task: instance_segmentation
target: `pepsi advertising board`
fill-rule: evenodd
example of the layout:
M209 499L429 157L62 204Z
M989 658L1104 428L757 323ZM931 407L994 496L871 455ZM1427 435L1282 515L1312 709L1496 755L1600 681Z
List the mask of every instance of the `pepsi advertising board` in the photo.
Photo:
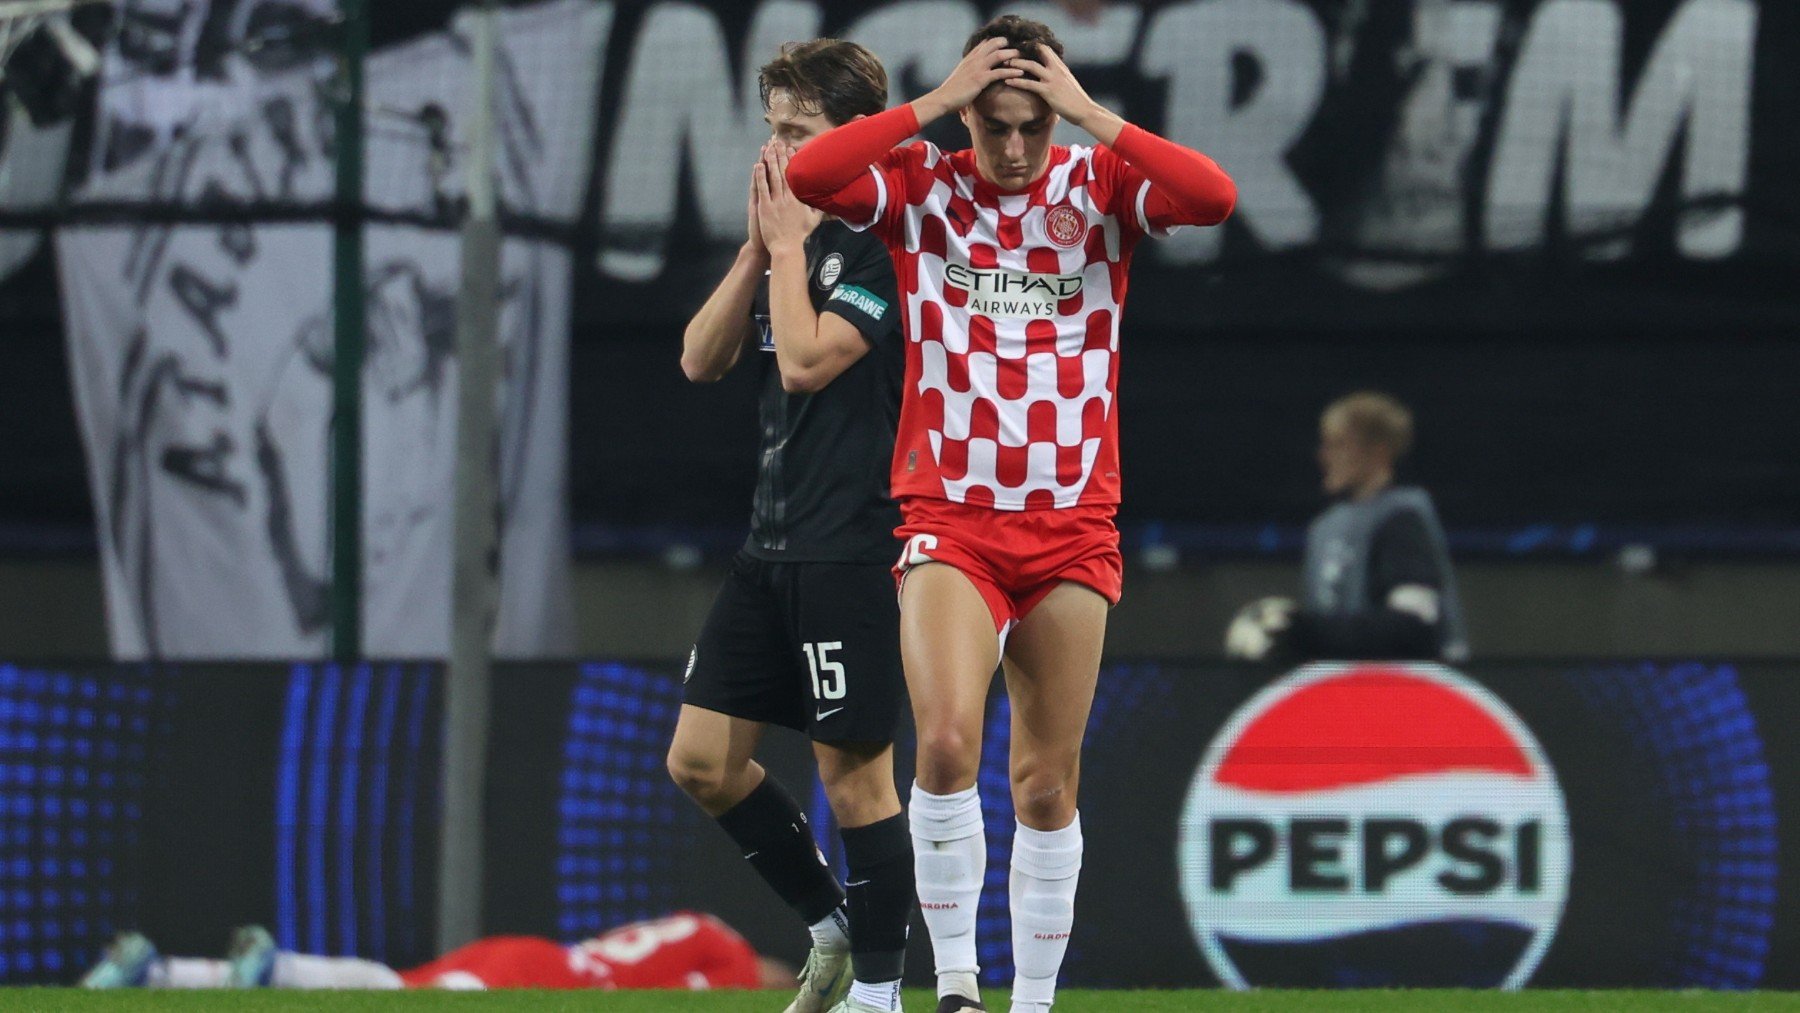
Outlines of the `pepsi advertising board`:
M1065 982L1078 986L1800 988L1800 735L1800 662L1630 661L1315 666L1287 672L1210 663L1109 662L1102 672L1082 769L1081 806L1087 847ZM442 671L438 665L0 667L0 984L69 982L119 928L141 928L171 952L212 953L235 924L265 923L286 948L409 963L432 956ZM484 931L575 938L683 907L713 911L773 957L803 959L805 935L745 870L727 841L668 780L662 757L680 705L680 661L499 665L489 750ZM989 711L980 786L991 856L977 926L983 978L998 985L1011 977L1006 861L1013 824L1006 761L1011 712L999 694ZM811 752L799 736L770 735L761 759L804 799ZM809 807L828 857L841 860L822 792L813 784ZM930 981L928 946L910 950L908 980ZM903 738L895 766L910 770L912 745Z
M1480 665L1464 672L1433 665L1317 665L1279 674L1224 666L1120 665L1102 674L1103 697L1128 707L1098 706L1083 770L1082 805L1087 849L1071 977L1092 983L1248 987L1794 987L1800 984L1800 928L1793 826L1800 823L1800 758L1787 729L1800 714L1800 667L1638 662ZM1128 933L1081 927L1131 925Z
M1439 666L1320 666L1293 674L1266 687L1236 712L1210 744L1182 807L1179 843L1183 895L1196 939L1216 975L1233 987L1281 983L1324 985L1381 952L1434 952L1435 963L1392 972L1399 987L1425 984L1412 978L1451 974L1457 985L1519 987L1528 980L1555 936L1566 900L1570 867L1569 819L1562 792L1539 744L1505 704L1478 684Z

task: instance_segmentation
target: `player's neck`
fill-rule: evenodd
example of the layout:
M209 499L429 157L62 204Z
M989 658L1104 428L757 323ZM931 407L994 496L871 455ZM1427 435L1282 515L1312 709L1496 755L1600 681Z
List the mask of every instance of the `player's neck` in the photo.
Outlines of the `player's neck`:
M1054 157L1046 157L1043 163L1028 182L1018 186L1009 186L996 181L988 167L984 164L977 153L973 158L977 179L981 187L995 194L1010 196L1028 193L1040 186L1049 174L1049 170L1056 161Z
M1392 469L1382 469L1369 477L1353 489L1349 498L1354 502L1366 502L1376 497L1393 485L1394 477Z

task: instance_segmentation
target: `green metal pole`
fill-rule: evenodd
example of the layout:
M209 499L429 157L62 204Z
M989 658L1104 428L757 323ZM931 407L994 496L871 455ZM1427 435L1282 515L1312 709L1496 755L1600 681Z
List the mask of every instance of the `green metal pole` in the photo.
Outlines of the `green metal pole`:
M450 655L446 683L438 921L439 952L447 952L476 939L482 927L485 773L490 730L491 658L498 603L498 482L497 395L502 368L498 329L502 233L497 218L495 119L499 34L498 4L488 0L458 20L458 33L466 33L472 49L471 101L465 122L468 210L462 233L462 280L457 323L458 401Z
M332 601L333 658L341 663L355 662L362 656L361 602L362 578L362 437L361 388L365 346L364 152L365 62L369 47L368 0L341 0L343 36L335 130L337 183L335 225L335 326L332 495L333 508Z

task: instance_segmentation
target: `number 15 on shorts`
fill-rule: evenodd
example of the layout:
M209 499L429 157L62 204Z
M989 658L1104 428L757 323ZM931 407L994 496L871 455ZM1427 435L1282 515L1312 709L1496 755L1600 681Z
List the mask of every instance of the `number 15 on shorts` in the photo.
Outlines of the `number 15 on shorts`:
M843 663L831 659L830 652L842 649L842 642L828 642L806 643L802 645L810 667L815 699L819 701L843 699L847 695L846 675Z

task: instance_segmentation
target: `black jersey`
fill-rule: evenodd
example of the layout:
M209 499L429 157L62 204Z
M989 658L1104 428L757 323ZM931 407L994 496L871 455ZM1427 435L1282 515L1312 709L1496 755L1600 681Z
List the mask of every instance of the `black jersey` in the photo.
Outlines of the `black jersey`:
M805 243L809 290L815 311L838 315L857 327L871 350L819 392L793 395L783 390L770 329L766 285L757 298L755 309L763 376L760 403L760 461L747 554L770 561L891 563L897 552L892 532L899 524L898 509L889 492L889 478L905 364L896 281L889 254L881 241L827 218Z

